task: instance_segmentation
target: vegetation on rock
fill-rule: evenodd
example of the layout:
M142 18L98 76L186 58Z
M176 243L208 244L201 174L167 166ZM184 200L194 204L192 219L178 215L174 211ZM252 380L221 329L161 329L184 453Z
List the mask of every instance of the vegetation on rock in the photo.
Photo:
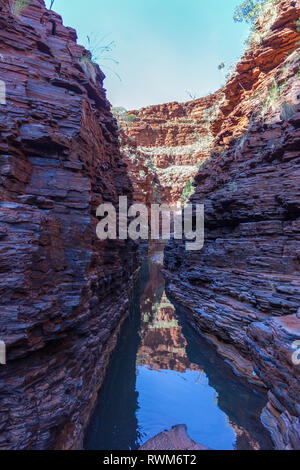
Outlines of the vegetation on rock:
M81 66L88 78L90 78L95 84L97 75L96 68L96 64L93 62L91 54L87 51L87 52L83 54L79 62Z
M30 2L27 0L13 0L10 5L10 9L13 15L19 16L26 7L29 6Z
M133 123L135 120L136 122L137 116L135 114L131 113L127 114L122 115L122 121L129 125Z
M195 188L193 185L194 179L190 179L192 180L189 180L185 187L184 187L181 198L181 201L183 204L187 202L194 193L195 192Z
M244 22L251 24L250 36L246 42L249 46L253 42L259 45L268 32L276 17L278 12L277 10L277 6L281 0L246 0L236 7L234 14L234 22Z

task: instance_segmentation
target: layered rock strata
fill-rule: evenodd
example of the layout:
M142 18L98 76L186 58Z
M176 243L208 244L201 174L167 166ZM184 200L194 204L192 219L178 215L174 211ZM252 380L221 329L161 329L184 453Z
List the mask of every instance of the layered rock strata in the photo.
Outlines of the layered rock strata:
M183 103L174 102L146 107L139 110L128 111L130 122L123 116L120 120L122 131L122 146L125 161L129 164L131 176L137 185L134 195L145 203L160 202L175 205L185 197L185 187L190 183L207 160L215 157L217 144L227 145L234 134L239 136L247 130L252 114L266 97L266 92L271 84L272 71L281 65L281 84L286 79L285 74L284 62L289 54L297 49L299 37L295 23L299 17L298 11L299 7L296 1L282 1L278 0L265 19L261 21L251 46L238 64L225 87L208 96Z
M43 0L32 0L20 11L13 10L13 2L1 1L0 36L0 79L6 84L6 104L0 104L0 195L0 296L0 339L5 342L7 350L7 366L0 366L0 449L75 449L81 446L84 429L102 383L110 353L115 344L121 323L126 314L128 299L128 282L133 271L137 268L136 247L130 242L99 241L96 236L96 207L103 202L117 203L119 195L133 195L125 164L119 152L117 127L103 88L104 73L91 61L88 51L76 44L76 31L64 26L60 15L46 9Z
M223 89L225 99L220 109L212 158L196 176L196 191L190 201L205 204L205 246L201 252L186 252L184 244L172 241L165 250L166 275L169 281L168 292L173 299L189 308L189 319L196 329L204 331L239 375L246 376L250 382L260 383L268 389L269 402L262 415L263 424L270 430L277 449L300 449L300 417L299 398L300 394L299 367L296 350L300 339L300 256L300 194L299 190L300 172L300 126L299 33L295 24L300 15L300 2L282 1L277 6L277 14L270 24L262 22L260 30L261 38L259 43L253 43L237 66L236 71Z
M124 119L120 121L122 128L122 148L124 157L137 181L140 195L145 203L160 202L175 206L181 200L185 186L192 181L198 172L200 165L210 157L213 140L214 125L220 113L220 107L224 99L222 91L209 96L185 103L176 102L153 106L136 111L131 111L128 115L136 115L135 120L128 125Z

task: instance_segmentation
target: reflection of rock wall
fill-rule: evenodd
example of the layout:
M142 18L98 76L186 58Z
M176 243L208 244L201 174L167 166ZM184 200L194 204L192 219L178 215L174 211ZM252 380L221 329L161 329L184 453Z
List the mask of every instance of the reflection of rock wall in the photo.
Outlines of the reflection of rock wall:
M150 281L146 286L140 300L141 310L141 325L140 329L141 343L138 351L137 360L137 365L143 365L148 366L154 369L175 370L180 372L184 372L188 369L193 370L196 366L190 363L186 356L186 341L183 335L182 330L178 323L174 306L170 303L165 294L164 289L164 280L161 273L161 268L159 264L153 262L149 264L150 270Z
M168 289L171 295L191 310L191 319L200 329L210 333L219 350L233 365L236 371L247 376L250 382L261 380L270 390L270 401L264 415L264 421L272 430L278 448L300 448L299 367L292 363L292 342L300 339L299 307L300 303L299 253L300 249L300 195L299 191L300 169L299 145L300 141L299 72L299 38L295 22L300 15L299 1L281 1L276 20L259 45L253 45L238 64L236 72L223 90L226 98L221 107L220 131L216 138L214 160L198 173L196 179L197 187L192 202L205 204L206 240L204 249L200 252L185 252L181 243L170 243L166 251L165 263L170 283Z
M61 17L45 8L42 0L31 0L20 16L13 16L8 9L8 2L1 2L0 33L1 60L0 65L0 78L6 82L7 106L1 105L0 180L0 240L1 244L0 279L0 336L7 344L8 365L0 368L0 449L21 449L73 448L80 446L83 430L103 379L107 362L128 303L127 281L136 264L132 245L122 242L103 243L96 239L96 207L104 201L117 202L119 193L131 195L131 187L118 147L117 129L102 84L104 76L97 66L90 64L89 69L79 64L85 50L76 43L76 31L63 26Z
M147 314L142 314L141 323L141 345L138 352L138 365L145 365L154 369L173 370L184 372L188 369L194 370L194 367L186 357L186 341L182 333L182 329L178 324L174 307L170 306L166 308L158 304L149 318ZM166 298L164 292L162 304Z

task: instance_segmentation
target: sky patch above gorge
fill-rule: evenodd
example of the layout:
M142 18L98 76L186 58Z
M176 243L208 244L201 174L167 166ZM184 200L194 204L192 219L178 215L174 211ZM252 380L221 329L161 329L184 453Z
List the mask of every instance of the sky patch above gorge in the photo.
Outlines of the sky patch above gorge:
M83 3L79 0L55 0L53 9L63 16L65 26L71 26L77 30L79 36L78 43L88 46L87 36L91 37L91 43L104 46L114 41L113 50L103 56L109 60L99 60L100 65L106 75L105 86L108 91L108 98L114 106L123 106L128 109L140 108L155 103L162 103L172 101L188 101L189 94L199 97L215 91L225 82L224 73L218 70L218 65L223 62L229 67L237 61L245 47L244 42L247 38L249 27L244 23L234 23L233 12L239 0L216 0L212 3L201 0L142 0L114 0L110 2L104 2L97 0L88 0Z

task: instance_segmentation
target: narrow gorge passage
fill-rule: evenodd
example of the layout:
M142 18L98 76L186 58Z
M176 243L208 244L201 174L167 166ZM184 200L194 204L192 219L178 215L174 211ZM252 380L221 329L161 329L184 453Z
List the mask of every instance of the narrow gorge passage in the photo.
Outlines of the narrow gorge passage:
M114 2L55 0L0 0L0 451L87 450L100 450L123 450L134 456L136 450L300 450L300 0L216 0L212 2L184 0L118 0ZM119 63L112 57L114 41L95 49L90 31L92 23L102 32L106 19L120 43L127 75L116 85L105 74L105 57L112 66ZM230 64L236 40L241 53L233 68ZM233 21L242 22L246 36L234 32ZM192 77L200 93L185 93ZM160 40L152 26L162 19ZM228 57L213 57L222 44ZM190 250L191 232L199 246ZM154 44L157 39L159 61L155 63ZM173 64L163 45L177 57ZM184 14L197 21L192 29ZM203 59L206 51L213 61L210 65ZM173 36L164 23L174 28ZM206 6L212 19L205 17ZM171 90L177 79L176 93ZM153 18L147 13L151 5Z
M179 306L175 306L168 300L165 290L165 281L161 272L163 254L161 245L151 249L136 280L130 303L130 314L122 328L118 344L114 352L103 387L100 392L97 404L87 430L84 447L89 450L112 450L137 449L147 441L162 432L175 426L184 424L191 439L211 449L224 450L272 449L273 445L269 436L260 421L260 415L267 402L267 396L265 390L250 386L245 380L239 379L206 339L199 336L186 321L184 314Z

